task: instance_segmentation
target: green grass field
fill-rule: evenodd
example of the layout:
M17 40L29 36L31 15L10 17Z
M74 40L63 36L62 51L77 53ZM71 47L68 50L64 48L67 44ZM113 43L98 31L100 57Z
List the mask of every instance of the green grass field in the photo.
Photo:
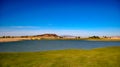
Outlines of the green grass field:
M98 48L90 50L84 50L74 49L58 50L39 52L30 52L14 53L0 53L0 67L120 67L120 46L115 46L117 47L110 47L102 48Z

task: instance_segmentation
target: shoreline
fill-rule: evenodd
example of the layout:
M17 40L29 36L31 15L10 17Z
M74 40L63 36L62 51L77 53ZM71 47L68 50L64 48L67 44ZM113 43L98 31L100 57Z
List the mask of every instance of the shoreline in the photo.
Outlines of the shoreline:
M91 41L120 41L120 39L86 39L84 40Z
M86 41L120 41L120 39L45 39L45 40L86 40ZM23 40L33 40L32 38L0 38L0 43L3 43L3 42L15 42L15 41L23 41ZM34 39L34 40L42 40L42 39ZM44 40L44 39L43 39Z
M29 38L0 38L0 43L7 42L12 42L19 41L28 40L32 40Z

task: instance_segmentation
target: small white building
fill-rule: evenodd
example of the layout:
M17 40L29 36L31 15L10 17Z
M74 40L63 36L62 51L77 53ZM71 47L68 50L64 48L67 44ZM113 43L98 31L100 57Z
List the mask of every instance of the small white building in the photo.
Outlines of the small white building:
M120 36L114 36L112 37L110 38L112 39L120 39Z

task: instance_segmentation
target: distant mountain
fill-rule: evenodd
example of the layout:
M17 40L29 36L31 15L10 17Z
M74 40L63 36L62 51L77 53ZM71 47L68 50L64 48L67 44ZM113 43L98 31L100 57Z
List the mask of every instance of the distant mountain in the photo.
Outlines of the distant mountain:
M112 37L116 37L120 38L120 36L110 36Z

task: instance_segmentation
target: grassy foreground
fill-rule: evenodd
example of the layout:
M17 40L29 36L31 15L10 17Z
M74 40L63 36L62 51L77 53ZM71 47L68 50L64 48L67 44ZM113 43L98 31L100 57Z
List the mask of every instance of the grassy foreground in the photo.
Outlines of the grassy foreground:
M120 45L118 48L118 46L116 47L112 47L100 48L89 50L80 50L74 49L62 50L52 51L36 52L31 52L15 53L0 53L0 67L120 67Z

